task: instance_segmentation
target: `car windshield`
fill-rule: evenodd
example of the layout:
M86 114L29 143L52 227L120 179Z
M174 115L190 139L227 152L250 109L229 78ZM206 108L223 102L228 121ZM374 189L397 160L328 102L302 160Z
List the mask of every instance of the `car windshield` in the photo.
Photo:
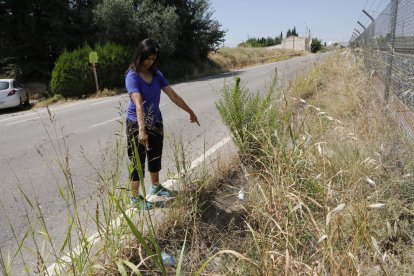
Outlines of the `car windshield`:
M8 82L0 81L0 90L4 90L9 88L9 83Z

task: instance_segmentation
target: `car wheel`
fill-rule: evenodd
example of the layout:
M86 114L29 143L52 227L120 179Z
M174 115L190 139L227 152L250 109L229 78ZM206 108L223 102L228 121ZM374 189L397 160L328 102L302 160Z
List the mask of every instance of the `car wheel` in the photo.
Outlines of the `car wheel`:
M29 106L30 104L29 95L27 92L26 97L26 101L24 103L25 106Z
M19 103L18 107L19 109L23 109L23 102L21 97L19 97Z

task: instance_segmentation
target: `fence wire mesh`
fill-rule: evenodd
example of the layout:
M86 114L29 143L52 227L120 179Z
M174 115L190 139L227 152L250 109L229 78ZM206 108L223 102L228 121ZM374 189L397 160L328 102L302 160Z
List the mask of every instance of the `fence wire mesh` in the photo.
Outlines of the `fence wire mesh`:
M412 111L414 111L414 0L391 0L387 6L382 11L368 26L358 23L362 30L355 29L353 36L350 42L350 46L357 49L360 49L368 69L382 79L385 85L384 94L384 99L388 102L390 95L395 95L399 99Z

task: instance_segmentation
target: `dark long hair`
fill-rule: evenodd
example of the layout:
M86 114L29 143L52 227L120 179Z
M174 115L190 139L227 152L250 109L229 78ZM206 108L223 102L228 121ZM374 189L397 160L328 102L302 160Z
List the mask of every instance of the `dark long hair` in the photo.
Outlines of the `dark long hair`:
M149 69L150 72L154 75L156 74L160 51L158 46L156 42L151 39L144 39L144 40L140 42L135 52L130 65L129 70L132 70L138 73L139 69L144 62L148 57L152 55L156 55L156 59L155 59L153 64Z

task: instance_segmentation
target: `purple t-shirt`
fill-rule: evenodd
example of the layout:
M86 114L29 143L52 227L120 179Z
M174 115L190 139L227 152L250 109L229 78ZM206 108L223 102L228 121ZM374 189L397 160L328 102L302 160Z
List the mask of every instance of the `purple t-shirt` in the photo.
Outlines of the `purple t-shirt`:
M137 121L136 109L134 104L131 98L131 94L136 92L141 94L143 102L144 109L145 123L147 125L152 125L156 123L162 122L162 117L161 112L159 106L161 93L161 89L169 85L168 81L164 77L162 73L158 70L153 78L151 83L145 82L135 71L129 70L126 76L125 81L126 88L130 98L129 106L128 107L126 116L128 120L135 122Z

